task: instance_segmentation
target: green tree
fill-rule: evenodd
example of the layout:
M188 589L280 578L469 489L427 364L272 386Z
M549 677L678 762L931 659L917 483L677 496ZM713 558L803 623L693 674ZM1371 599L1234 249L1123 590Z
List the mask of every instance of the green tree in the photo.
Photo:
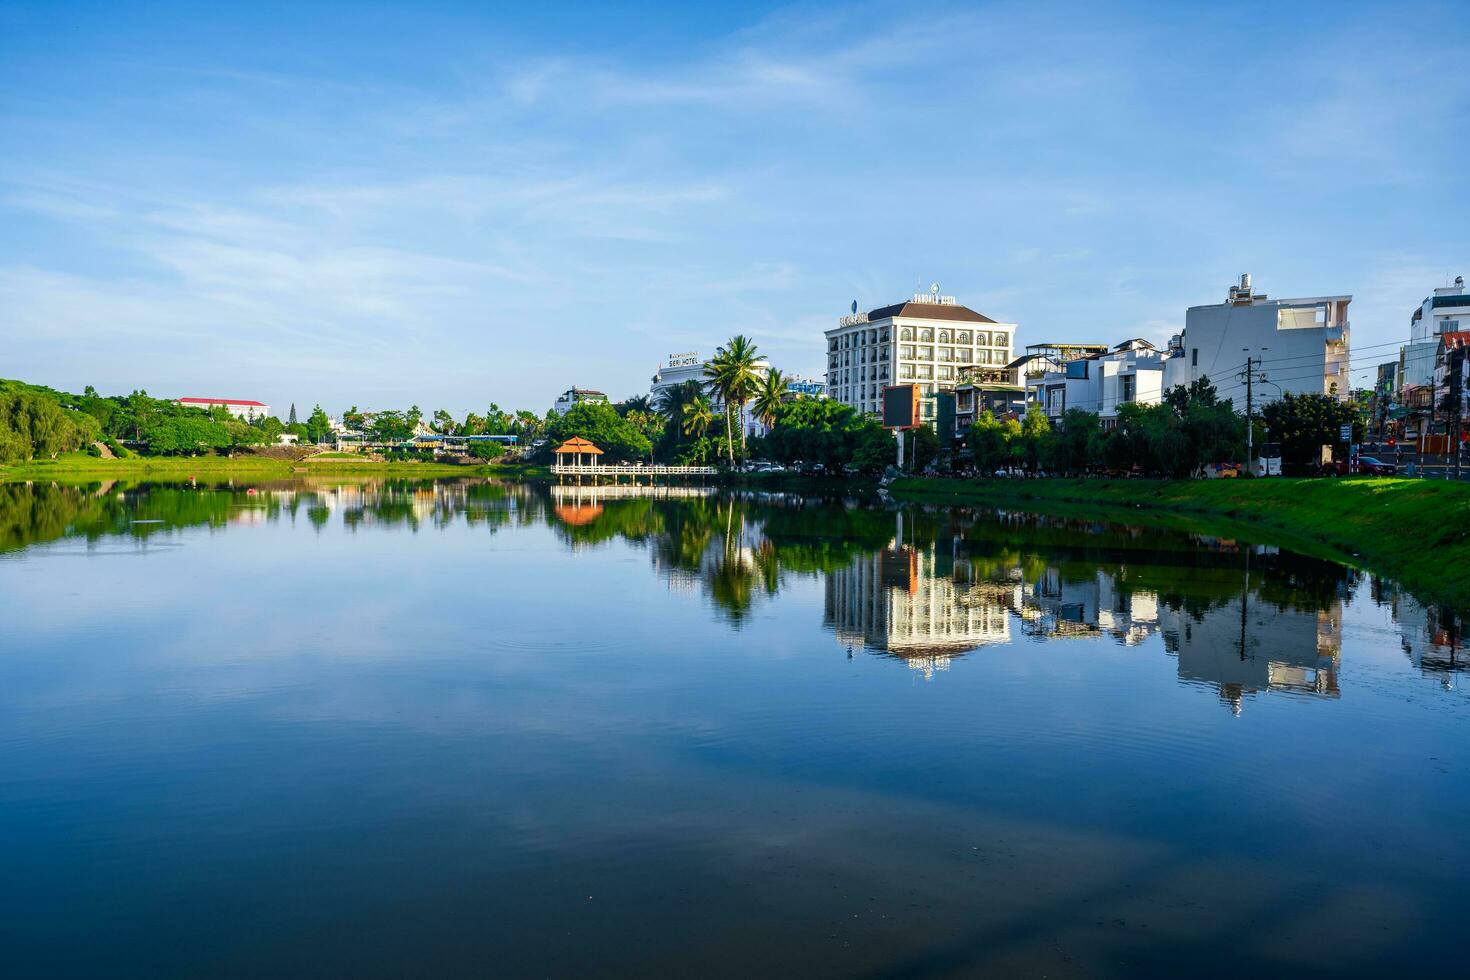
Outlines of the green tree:
M375 415L368 430L375 440L383 442L394 443L406 441L412 435L414 424L405 413L397 411L382 411Z
M293 426L298 424L296 409L293 401L290 406L288 420L287 424Z
M734 439L732 414L743 418L744 407L755 394L760 379L754 367L758 360L758 347L745 335L737 335L718 349L706 366L705 371L710 392L718 398L724 409L730 463L734 462ZM741 447L745 449L745 426L741 425Z
M977 470L983 475L989 475L1009 466L1010 461L1005 434L1001 424L989 410L978 415L964 437L964 443Z
M1272 441L1281 445L1283 473L1298 475L1310 472L1319 462L1322 448L1340 442L1340 427L1351 424L1353 439L1361 439L1363 425L1357 407L1330 396L1316 393L1300 395L1285 393L1281 399L1266 404L1262 411L1267 431Z
M306 437L310 442L318 444L328 441L331 431L330 419L320 405L316 403L306 423Z
M1052 427L1049 417L1040 409L1034 407L1026 413L1022 422L1017 454L1019 462L1023 463L1027 470L1034 473L1038 469L1044 452L1052 436Z
M469 445L468 454L480 460L492 460L503 456L507 451L501 443L490 441L478 441Z
M556 416L547 425L546 436L558 445L573 437L584 438L601 448L610 461L627 461L646 457L652 449L650 440L631 423L619 415L611 404L583 402L576 405L563 415Z
M708 398L700 394L694 400L683 405L681 427L684 434L698 439L704 437L714 420L713 409Z
M149 452L158 455L197 455L203 451L228 447L234 441L228 427L232 424L242 429L252 429L247 423L235 421L228 423L219 422L203 414L159 419L143 431L143 438L147 443Z
M773 425L778 411L786 396L787 379L779 370L772 368L759 384L753 407L756 418L768 429Z

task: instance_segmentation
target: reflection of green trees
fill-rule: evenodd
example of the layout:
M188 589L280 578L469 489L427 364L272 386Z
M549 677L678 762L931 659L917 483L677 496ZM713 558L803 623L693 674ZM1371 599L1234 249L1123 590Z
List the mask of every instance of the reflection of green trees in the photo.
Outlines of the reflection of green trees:
M255 494L245 487L155 483L105 483L75 485L0 483L0 551L17 549L69 536L93 541L110 535L141 539L191 526L221 527L243 512L252 512L272 521L302 513L317 528L330 521L332 497L341 485L265 484ZM435 481L385 481L347 486L351 493L336 500L346 526L353 527L366 523L417 526L426 519L440 526L461 519L471 524L496 526L517 518L523 521L533 519L530 513L507 506L509 496L523 489L485 482L441 482L436 489ZM433 503L426 514L424 501Z
M595 498L569 522L548 489L474 479L461 481L379 481L313 484L301 481L261 486L255 495L240 487L169 484L0 485L0 552L66 537L127 536L138 540L184 527L221 527L246 511L269 521L302 517L317 529L328 524L335 509L345 527L444 527L458 521L487 528L546 521L568 543L591 546L618 539L646 548L660 571L698 582L714 604L735 622L747 616L761 597L777 594L789 577L826 575L888 546L894 539L935 554L935 568L944 575L954 559L968 561L968 580L1040 582L1047 574L1074 585L1107 573L1120 593L1155 593L1166 607L1196 615L1239 600L1243 590L1279 608L1320 612L1351 592L1355 573L1332 562L1291 553L1248 555L1234 542L1167 530L1052 517L946 508L889 508L838 500L790 497Z

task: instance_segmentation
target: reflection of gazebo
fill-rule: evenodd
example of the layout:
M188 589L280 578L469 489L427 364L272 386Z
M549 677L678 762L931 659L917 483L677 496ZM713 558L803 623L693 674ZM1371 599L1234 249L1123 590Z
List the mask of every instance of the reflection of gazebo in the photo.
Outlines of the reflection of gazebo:
M584 465L582 456L588 457L587 464L595 463L595 457L603 455L603 451L594 444L587 440L580 437L573 437L565 442L555 450L559 463L568 462L572 465ZM571 460L565 460L566 456L572 456Z
M554 509L554 513L568 525L577 526L585 526L596 520L603 512L604 508L599 504L578 504L557 505Z

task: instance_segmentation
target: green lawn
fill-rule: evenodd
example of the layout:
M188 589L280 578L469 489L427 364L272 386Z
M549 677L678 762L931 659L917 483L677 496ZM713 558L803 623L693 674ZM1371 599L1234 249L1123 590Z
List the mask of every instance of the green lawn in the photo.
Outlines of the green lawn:
M1258 540L1306 545L1344 561L1393 578L1424 598L1470 609L1470 486L1446 481L1362 477L1339 479L1200 480L1194 481L1036 479L974 481L916 478L897 480L889 490L903 498L967 502L1043 512L1059 509L1140 523L1171 515L1190 518L1203 530L1213 521L1226 522L1232 530L1251 532Z

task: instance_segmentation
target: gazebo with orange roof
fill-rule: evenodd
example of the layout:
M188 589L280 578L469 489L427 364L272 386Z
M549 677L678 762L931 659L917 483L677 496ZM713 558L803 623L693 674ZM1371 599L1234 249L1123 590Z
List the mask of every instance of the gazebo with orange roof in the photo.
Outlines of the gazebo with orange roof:
M593 458L603 455L603 451L593 443L581 437L573 437L555 449L555 453L559 458L568 455L574 456L573 465L583 465L582 460L583 455Z

